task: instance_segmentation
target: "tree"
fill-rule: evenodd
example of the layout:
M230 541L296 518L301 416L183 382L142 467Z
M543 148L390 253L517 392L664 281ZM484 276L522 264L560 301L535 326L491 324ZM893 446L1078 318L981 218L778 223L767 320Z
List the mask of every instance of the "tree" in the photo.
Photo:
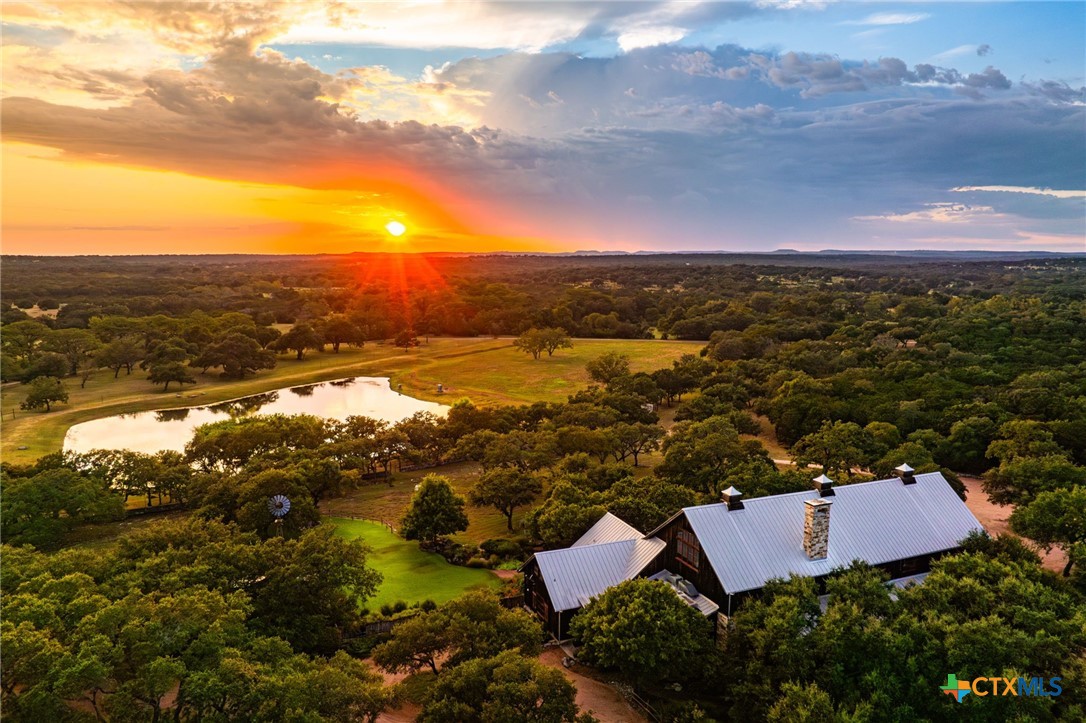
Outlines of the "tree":
M515 721L529 723L587 723L596 720L587 714L580 714L576 701L576 688L560 671L508 650L491 658L468 661L451 669L439 678L430 690L418 719L422 723L508 723Z
M126 369L126 374L131 374L132 368L143 356L136 340L127 336L114 339L106 344L98 350L97 357L98 363L114 371L116 379L119 375L120 368Z
M68 373L76 376L83 361L100 346L96 337L89 331L82 329L69 328L52 331L45 339L44 348L62 355L66 358L69 366Z
M401 521L401 534L408 540L419 539L427 543L433 543L440 537L465 530L468 526L468 518L464 512L465 500L454 492L449 482L446 478L435 475L427 475L418 486Z
M814 683L804 686L786 681L781 688L781 696L769 711L767 719L771 723L819 723L836 719L831 698Z
M12 544L28 544L46 548L53 547L60 542L64 533L78 523L86 521L99 521L122 518L124 509L124 499L101 484L70 469L61 467L44 469L24 477L17 477L5 472L0 474L0 523L4 529L4 542Z
M469 499L474 506L492 506L506 517L508 530L513 531L513 515L516 508L529 503L541 492L542 486L538 478L531 474L517 469L499 468L485 472L469 493Z
M190 374L186 365L177 361L159 363L150 367L148 378L153 384L164 383L164 391L168 391L170 383L177 382L179 386L186 384L196 384L196 378Z
M295 351L297 360L303 360L305 352L310 349L319 350L323 349L324 341L323 337L309 324L301 323L294 326L285 334L280 337L275 343L275 347L281 351Z
M572 342L564 329L551 327L543 329L541 338L543 347L547 352L548 356L552 356L555 351L560 348L566 349L572 347Z
M325 340L332 345L333 353L338 353L342 343L357 344L365 341L362 330L347 317L341 314L334 314L319 324L319 329Z
M729 467L759 457L767 457L759 442L749 445L740 439L738 432L726 417L715 416L699 422L680 422L675 425L663 442L664 462L656 468L656 475L675 483L688 486L715 495Z
M34 359L40 350L41 344L50 332L49 327L39 321L31 320L24 320L3 325L3 347L5 352L12 357L20 359L29 365Z
M712 640L709 622L695 609L687 605L667 583L640 578L626 581L610 588L587 604L571 623L570 634L582 644L577 655L587 662L603 668L616 669L640 684L656 681L686 681L697 678L702 669L702 660L707 653Z
M262 349L258 341L247 335L235 332L208 347L195 359L191 362L192 366L206 369L216 366L222 367L224 377L242 379L248 374L253 374L262 369L273 369L277 360L272 352Z
M419 343L414 330L408 329L402 329L396 336L393 341L395 346L408 350L412 347L418 346Z
M835 476L840 472L850 475L853 469L863 464L867 458L866 449L871 446L871 439L860 426L852 422L823 422L819 431L806 435L797 441L792 449L797 464L802 465L813 463L820 465L824 474Z
M26 399L20 405L21 409L27 410L44 408L46 412L50 412L52 403L67 403L69 399L68 393L61 380L55 377L44 376L33 379L29 384Z
M616 461L624 461L628 455L633 457L635 467L639 465L639 455L658 450L665 433L659 425L639 423L634 424L620 423L612 427L616 448Z
M542 630L536 618L525 610L505 608L494 594L488 591L472 591L442 605L433 611L421 613L410 621L394 628L388 641L374 649L373 656L378 666L390 672L415 671L427 666L438 675L437 660L444 656L443 669L471 660L493 656L507 650L530 656L537 655L541 649Z
M514 347L532 355L533 359L538 360L542 352L546 349L547 341L543 331L535 328L531 328L520 335L513 343Z
M391 673L415 672L427 666L436 676L439 672L436 661L449 649L450 643L445 617L428 613L422 613L397 625L393 628L388 640L374 648L372 652L372 660L378 667Z
M1077 466L1064 455L1048 454L1040 457L1012 457L985 473L983 485L985 491L996 504L1027 504L1042 492L1061 487L1072 487L1086 484L1086 468Z
M1086 487L1078 485L1072 487L1040 492L1030 503L1016 508L1010 518L1011 528L1016 532L1035 541L1048 552L1054 547L1061 547L1067 555L1068 561L1063 571L1063 576L1069 576L1073 565L1078 561L1086 560Z
M612 351L590 360L585 367L591 380L607 385L614 378L630 374L629 356Z

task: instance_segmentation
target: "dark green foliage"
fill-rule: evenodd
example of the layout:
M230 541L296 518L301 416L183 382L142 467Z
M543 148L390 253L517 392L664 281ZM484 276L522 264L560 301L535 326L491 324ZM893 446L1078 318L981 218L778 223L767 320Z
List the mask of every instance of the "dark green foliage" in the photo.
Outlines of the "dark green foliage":
M418 539L431 544L439 538L465 530L468 526L468 519L464 512L465 500L453 491L447 479L434 475L427 475L418 486L401 522L401 534L408 540Z
M586 605L571 622L570 634L581 643L577 656L601 668L618 670L639 684L696 680L706 672L706 658L712 653L711 626L699 612L682 601L667 583L636 578L612 587Z
M43 409L47 412L51 411L52 405L58 403L68 403L69 395L60 379L52 376L40 376L35 378L28 384L26 398L20 405L20 409L27 410Z
M512 652L504 652L494 657L468 661L443 673L430 690L418 720L422 723L511 723L515 721L529 723L589 723L595 719L580 712L575 700L576 688L560 671Z
M489 657L510 649L527 656L537 655L541 648L542 630L537 620L523 609L505 609L494 594L484 592L470 592L431 611L424 611L393 629L387 641L373 650L373 661L388 672L415 671L426 668L439 673L438 660L444 658L442 669L470 660Z
M389 705L391 693L365 665L335 650L342 632L357 624L357 600L343 589L355 589L362 598L375 590L375 575L364 567L364 552L354 544L317 531L297 541L272 540L265 543L223 525L193 521L182 524L171 523L122 539L117 546L93 551L71 549L48 557L25 548L3 547L3 701L5 716L15 720L70 720L73 709L91 709L110 720L219 720L225 708L232 720L266 720L290 710L307 721L367 720ZM322 657L309 657L300 651L321 652Z

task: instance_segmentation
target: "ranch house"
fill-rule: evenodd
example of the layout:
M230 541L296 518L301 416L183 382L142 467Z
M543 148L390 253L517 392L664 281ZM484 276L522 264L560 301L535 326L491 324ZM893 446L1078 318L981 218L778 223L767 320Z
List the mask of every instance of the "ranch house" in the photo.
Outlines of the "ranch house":
M825 474L815 479L811 490L744 500L733 486L724 491L720 503L685 508L645 535L609 512L570 547L537 553L523 565L525 605L539 615L548 631L560 640L568 637L569 621L589 601L613 585L639 576L668 582L680 598L716 622L718 629L747 597L757 595L767 581L796 574L822 580L833 571L860 559L887 572L897 587L920 582L938 557L959 551L962 539L982 527L940 472L918 474L903 464L894 478L836 487Z

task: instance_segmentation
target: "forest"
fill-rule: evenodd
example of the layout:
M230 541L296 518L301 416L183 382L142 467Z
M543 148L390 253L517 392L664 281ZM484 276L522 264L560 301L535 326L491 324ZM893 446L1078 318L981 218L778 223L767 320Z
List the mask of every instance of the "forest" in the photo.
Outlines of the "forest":
M423 469L397 522L400 535L460 566L513 567L536 550L568 546L607 511L646 532L685 506L717 501L729 485L751 497L803 490L820 470L842 485L884 478L905 461L921 472L940 470L963 499L963 477L977 477L992 503L1006 505L1011 533L963 540L963 552L939 560L923 585L893 593L879 572L857 562L827 582L830 604L821 609L813 580L796 577L775 582L736 615L727 638L713 642L698 615L648 580L617 585L584 609L574 630L588 664L643 695L661 720L1075 720L1086 713L1086 258L1021 258L830 256L358 256L338 257L4 258L1 378L29 414L51 415L75 387L131 375L146 378L147 394L199 384L210 374L237 381L368 345L424 346L428 337L508 337L509 351L542 366L588 339L693 340L700 351L635 372L620 346L587 362L582 389L563 398L514 406L453 399L445 417L422 412L393 424L358 416L338 421L309 416L238 416L199 428L182 452L52 451L31 462L2 464L3 707L12 720L370 720L408 700L423 721L589 721L566 677L538 661L544 635L535 618L483 591L411 609L409 619L374 637L366 626L389 615L366 608L381 579L364 544L333 535L326 510L349 499L359 507L397 488L406 469ZM937 689L948 674L1061 679L1060 696L971 700L957 706ZM116 527L140 508L174 510L154 523L88 546L80 532ZM293 500L290 515L278 524L266 500L279 493ZM388 685L380 673L406 673L426 686ZM653 609L655 635L631 622ZM1043 567L1038 552L1060 553L1060 568ZM483 510L487 534L472 531Z

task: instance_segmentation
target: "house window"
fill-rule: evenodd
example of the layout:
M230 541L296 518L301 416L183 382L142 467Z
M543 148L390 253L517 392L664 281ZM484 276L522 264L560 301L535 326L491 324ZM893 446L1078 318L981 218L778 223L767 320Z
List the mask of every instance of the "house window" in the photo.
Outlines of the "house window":
M685 530L678 530L676 536L676 552L677 560L681 563L696 570L699 568L700 558L700 546L696 537L692 532Z

